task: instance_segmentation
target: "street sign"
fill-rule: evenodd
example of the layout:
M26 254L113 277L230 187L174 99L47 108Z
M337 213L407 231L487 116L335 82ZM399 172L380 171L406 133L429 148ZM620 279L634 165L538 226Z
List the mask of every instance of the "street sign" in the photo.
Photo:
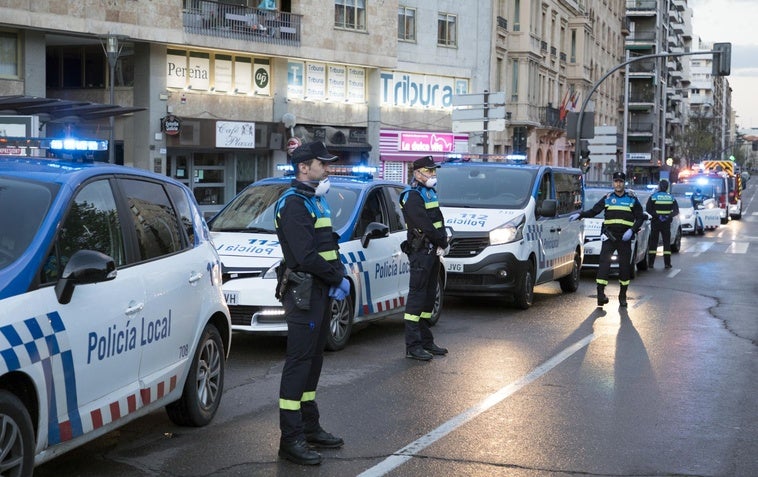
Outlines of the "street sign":
M484 93L476 93L478 94L454 95L452 98L452 107L463 106L482 106L484 103ZM488 104L497 105L505 105L505 92L493 92L488 94Z
M458 109L452 109L452 122L460 121L483 120L485 116L485 110L487 113L487 118L493 120L506 118L505 106L502 106L484 109L480 108Z
M452 126L453 133L477 132L488 131L501 131L505 130L505 119L496 119L487 122L487 128L485 129L483 120L473 121L453 121Z

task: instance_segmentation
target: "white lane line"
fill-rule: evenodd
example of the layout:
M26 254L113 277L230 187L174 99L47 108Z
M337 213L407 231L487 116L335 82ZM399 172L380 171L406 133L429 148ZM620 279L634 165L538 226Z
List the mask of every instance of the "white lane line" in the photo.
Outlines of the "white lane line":
M746 254L749 246L749 242L733 242L726 248L726 253L742 254Z
M644 304L652 298L652 296L650 295L644 295L639 298L636 299L634 305L631 307L636 308Z
M668 278L672 278L678 274L681 270L681 269L676 268L672 268L672 269L667 275Z
M435 429L399 450L381 462L361 473L358 477L379 477L385 475L409 460L416 454L464 424L468 422L542 376L605 333L592 333L559 353L534 369L528 374L496 391L478 404L451 419Z

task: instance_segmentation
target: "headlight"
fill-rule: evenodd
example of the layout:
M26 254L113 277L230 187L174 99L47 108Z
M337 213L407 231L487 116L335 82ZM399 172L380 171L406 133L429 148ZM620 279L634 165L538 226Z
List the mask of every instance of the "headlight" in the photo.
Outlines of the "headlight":
M263 274L262 278L265 279L275 279L277 278L276 271L277 266L281 263L281 260L275 263Z
M520 240L523 238L523 228L525 221L525 215L521 215L508 222L500 227L489 232L489 240L491 245L496 245L508 243Z

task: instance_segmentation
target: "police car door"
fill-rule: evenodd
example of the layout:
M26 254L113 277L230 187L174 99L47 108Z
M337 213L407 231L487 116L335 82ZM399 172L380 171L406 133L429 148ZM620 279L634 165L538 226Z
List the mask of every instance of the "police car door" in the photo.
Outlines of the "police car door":
M372 187L366 194L357 215L351 240L342 244L340 251L347 270L356 281L356 302L357 316L379 313L400 306L397 295L398 283L398 275L400 271L400 250L389 237L372 238L365 249L362 244L362 238L370 223L379 223L389 227L389 221L384 196L381 187Z
M46 286L30 293L25 302L24 316L38 322L44 334L53 333L47 340L51 345L37 348L50 356L50 369L44 374L46 387L41 390L40 400L50 404L40 428L45 429L50 445L75 437L116 420L134 410L139 398L138 373L141 350L139 343L139 311L145 300L141 268L125 263L124 218L119 216L110 181L104 179L88 183L79 190L59 229L55 245L44 266L43 281L53 285L61 268L76 251L86 249L99 251L113 257L118 272L114 280L76 286L68 304L57 303L54 286Z
M552 272L560 255L560 228L556 221L556 217L543 217L538 213L544 200L555 199L552 172L548 169L544 169L535 186L535 208L534 212L536 222L534 231L528 231L536 234L539 247L537 269L536 273L537 283L548 281L552 279Z
M183 369L180 364L190 359L197 338L196 334L203 329L197 322L197 317L201 314L203 293L198 293L198 288L210 283L209 265L213 261L206 247L194 247L183 234L182 225L172 202L162 184L146 180L122 179L120 184L128 203L132 221L141 254L143 277L147 294L146 306L137 316L138 333L137 339L142 351L139 373L146 400L152 401L169 392L180 380Z

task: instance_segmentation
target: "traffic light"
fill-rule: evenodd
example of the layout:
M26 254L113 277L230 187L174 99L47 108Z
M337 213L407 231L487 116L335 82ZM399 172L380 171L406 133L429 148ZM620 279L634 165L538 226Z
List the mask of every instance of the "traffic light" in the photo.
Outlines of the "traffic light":
M731 54L731 43L727 42L722 43L714 43L713 47L712 76L730 76Z
M580 157L583 159L588 159L590 154L589 146L589 142L588 141L584 139L580 141Z

